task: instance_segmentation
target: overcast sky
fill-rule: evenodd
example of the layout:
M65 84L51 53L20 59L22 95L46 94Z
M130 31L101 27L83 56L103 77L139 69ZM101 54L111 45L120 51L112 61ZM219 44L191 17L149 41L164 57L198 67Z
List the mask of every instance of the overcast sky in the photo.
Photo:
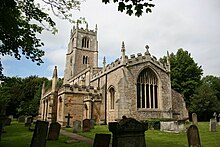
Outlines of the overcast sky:
M145 45L149 45L150 49L149 48L150 53L158 58L163 57L167 51L176 53L179 48L189 51L196 62L201 66L204 71L204 75L209 75L220 76L220 8L220 0L214 0L209 1L205 0L171 0L167 1L163 0L153 0L155 7L151 10L154 11L150 14L144 13L141 17L129 16L123 13L117 11L117 5L113 4L106 4L101 3L101 0L88 0L82 3L80 11L73 11L74 19L85 17L89 25L89 29L95 29L95 25L98 25L99 58L99 64L101 67L103 57L105 56L108 63L110 63L120 56L121 42L124 41L127 55L141 53L145 53ZM59 30L58 34L53 35L49 32L45 32L40 36L45 45L42 49L44 50L46 54L43 58L45 63L39 66L24 58L20 62L11 57L2 57L2 62L4 69L4 74L7 76L13 76L26 77L32 75L42 76L51 78L53 68L56 64L58 67L58 75L63 78L63 74L65 62L65 55L67 51L67 45L69 41L70 31L73 25L65 21L55 18Z

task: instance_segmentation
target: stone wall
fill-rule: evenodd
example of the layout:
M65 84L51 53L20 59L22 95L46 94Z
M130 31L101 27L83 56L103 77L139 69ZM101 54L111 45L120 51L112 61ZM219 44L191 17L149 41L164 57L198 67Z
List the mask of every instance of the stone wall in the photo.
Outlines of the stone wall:
M187 111L186 106L183 95L182 95L174 90L172 88L172 102L174 114L176 114L175 117L177 119L181 119L188 118L188 109Z

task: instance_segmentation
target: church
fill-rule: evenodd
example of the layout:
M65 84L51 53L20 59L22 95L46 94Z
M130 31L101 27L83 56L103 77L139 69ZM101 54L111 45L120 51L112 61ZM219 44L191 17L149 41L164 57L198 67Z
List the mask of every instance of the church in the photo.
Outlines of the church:
M164 65L153 56L149 52L148 46L146 46L146 52L142 54L140 53L129 55L131 56L126 55L126 49L123 41L121 47L121 56L110 64L106 64L105 57L103 60L103 66L98 68L98 52L97 25L94 30L89 30L87 24L85 28L80 28L78 24L71 29L70 38L66 55L66 61L63 84L59 89L57 86L57 67L54 68L51 89L45 91L45 84L43 84L39 110L39 119L51 122L56 121L65 126L67 123L67 116L70 116L70 126L74 120L94 119L98 125L101 123L106 124L113 121L117 121L121 119L123 115L134 118L138 120L145 120L149 118L176 119L182 119L188 117L188 112L186 108L184 99L182 95L171 89L170 65L169 60L169 55L167 52L167 63Z

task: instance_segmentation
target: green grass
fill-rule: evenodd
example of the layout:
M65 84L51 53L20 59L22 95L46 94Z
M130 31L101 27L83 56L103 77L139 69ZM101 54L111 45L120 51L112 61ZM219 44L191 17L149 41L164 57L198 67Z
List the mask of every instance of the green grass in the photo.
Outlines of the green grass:
M161 132L157 130L149 130L145 132L146 143L148 147L186 147L188 146L187 137L186 133L169 133ZM0 142L0 146L3 147L9 147L13 146L20 147L27 147L30 145L33 132L28 131L28 128L24 127L24 124L18 123L13 122L11 126L7 126L6 129L7 133L4 133L2 137L2 141ZM218 131L216 132L209 132L209 122L199 122L198 126L199 130L200 138L202 147L219 147L220 145L220 128L218 125ZM85 143L83 143L65 144L64 141L69 140L70 140L70 138L62 135L60 135L59 140L55 141L47 141L47 147L66 147L70 146L79 147L90 147L93 146ZM96 133L112 134L108 130L108 126L102 125L97 125L96 127L89 132L80 132L79 134L86 137L90 138L94 138ZM72 132L72 128L63 128L67 131Z
M14 121L10 126L7 126L5 127L6 133L3 133L1 139L0 143L0 147L28 147L30 146L33 133L34 132L29 131L27 127L26 126L25 128L23 123L18 123ZM65 136L61 134L60 133L59 140L53 141L47 141L47 147L73 147L71 146L78 147L91 147L92 145L82 142L69 144L63 143L67 140L71 140L71 138Z
M145 133L145 137L146 143L148 147L187 147L188 145L187 137L186 133L171 133L161 132L158 130L147 130ZM218 125L218 131L216 132L210 132L209 129L209 122L199 122L198 127L199 129L200 139L202 147L220 147L220 128ZM100 125L102 126L95 126L95 129L92 129L91 132L80 132L79 134L86 137L90 138L94 138L96 133L101 133L110 134L110 132L108 130L108 126ZM65 130L72 132L72 128L66 128Z

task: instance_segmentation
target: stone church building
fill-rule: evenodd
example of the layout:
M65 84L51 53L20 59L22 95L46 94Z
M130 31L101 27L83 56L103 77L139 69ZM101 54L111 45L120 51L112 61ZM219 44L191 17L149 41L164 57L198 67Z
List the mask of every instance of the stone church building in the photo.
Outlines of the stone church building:
M185 106L183 96L171 89L170 70L169 59L165 66L157 60L156 57L152 56L149 51L147 45L145 54L138 53L135 57L134 53L130 57L126 55L126 49L124 43L122 43L121 52L121 56L110 64L106 64L105 57L103 60L103 66L98 68L98 52L97 27L93 30L89 30L87 24L86 28L79 28L78 23L71 31L71 33L66 56L66 64L64 74L64 81L62 87L57 89L57 67L55 67L52 80L52 88L46 92L43 83L42 91L42 95L40 100L39 119L49 121L57 121L62 125L66 125L67 121L66 115L71 114L70 125L74 120L93 119L98 123L106 123L121 119L123 115L134 118L138 120L144 120L148 118L161 118L182 119L188 117L188 112Z

